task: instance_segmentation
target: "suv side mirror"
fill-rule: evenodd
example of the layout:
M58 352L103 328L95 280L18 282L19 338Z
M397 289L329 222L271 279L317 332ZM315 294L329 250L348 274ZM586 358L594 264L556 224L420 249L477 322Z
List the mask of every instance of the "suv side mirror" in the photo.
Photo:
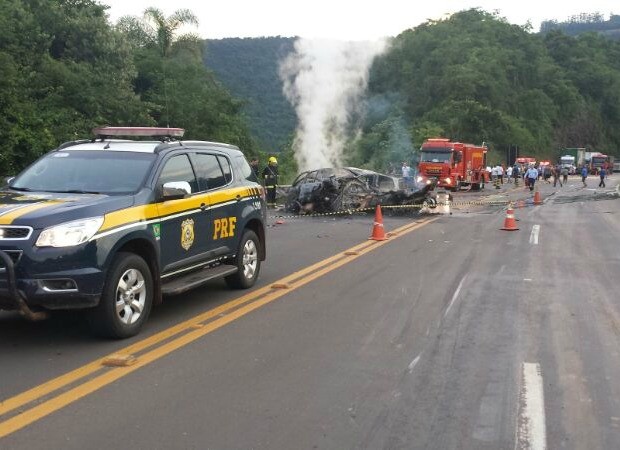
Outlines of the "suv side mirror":
M191 194L191 188L189 183L185 181L179 181L175 182L168 182L163 185L162 192L162 197L164 201L168 200L181 199Z

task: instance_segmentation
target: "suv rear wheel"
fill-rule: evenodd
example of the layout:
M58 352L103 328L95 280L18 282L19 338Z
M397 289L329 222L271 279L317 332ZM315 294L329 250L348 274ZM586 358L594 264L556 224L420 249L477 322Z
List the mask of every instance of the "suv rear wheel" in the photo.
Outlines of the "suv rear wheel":
M234 262L238 269L236 273L225 278L225 280L230 287L241 289L245 289L251 287L255 284L257 278L260 270L260 260L258 252L260 244L258 237L252 230L245 230L240 241L237 253Z
M91 311L90 318L91 327L97 334L114 338L126 338L137 334L148 317L151 309L153 297L153 284L152 275L146 262L140 257L132 253L121 252L116 257L110 269L99 305Z

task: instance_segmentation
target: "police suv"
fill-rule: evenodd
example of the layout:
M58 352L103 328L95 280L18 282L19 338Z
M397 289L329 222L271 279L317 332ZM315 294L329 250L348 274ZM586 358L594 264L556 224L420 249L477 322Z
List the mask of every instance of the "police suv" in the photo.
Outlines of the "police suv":
M266 207L264 194L242 152L236 146L211 142L174 140L182 137L184 130L177 128L104 127L93 130L97 138L65 143L34 162L0 191L0 309L16 310L28 318L36 319L46 315L48 311L89 308L87 316L94 332L121 339L137 334L149 315L152 305L160 302L164 294L178 294L217 278L223 278L231 287L246 288L253 286L265 256L265 221ZM155 140L120 140L124 137L150 137Z

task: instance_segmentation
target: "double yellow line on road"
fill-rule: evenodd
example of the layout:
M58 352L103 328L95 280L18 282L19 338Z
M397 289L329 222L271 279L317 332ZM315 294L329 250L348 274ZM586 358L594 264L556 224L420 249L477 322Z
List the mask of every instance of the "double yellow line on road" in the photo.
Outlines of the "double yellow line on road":
M390 242L369 240L285 277L273 284L253 291L234 300L201 314L115 352L114 355L134 355L138 359L132 366L111 368L104 365L104 361L112 355L105 356L54 379L0 402L0 418L22 407L27 407L11 417L0 421L0 439L56 411L147 365L253 311L322 276ZM394 230L393 235L402 235L420 228L438 219L434 218L421 222L414 222ZM274 285L288 286L288 289L273 289ZM26 406L35 402L34 406Z

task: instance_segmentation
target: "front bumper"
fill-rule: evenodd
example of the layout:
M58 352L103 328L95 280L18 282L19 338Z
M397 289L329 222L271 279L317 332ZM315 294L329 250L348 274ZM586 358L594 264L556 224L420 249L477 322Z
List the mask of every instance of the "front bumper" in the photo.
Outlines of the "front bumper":
M0 270L0 309L19 311L25 317L36 320L40 310L71 309L79 309L97 306L101 296L100 289L95 289L95 292L84 292L80 287L85 285L91 287L91 291L93 286L103 286L104 273L98 269L90 268L73 270L68 273L67 271L42 274L42 278L20 278L16 275L15 264L10 256L5 252L0 250L0 262L2 266ZM68 290L53 284L58 281L72 283Z

